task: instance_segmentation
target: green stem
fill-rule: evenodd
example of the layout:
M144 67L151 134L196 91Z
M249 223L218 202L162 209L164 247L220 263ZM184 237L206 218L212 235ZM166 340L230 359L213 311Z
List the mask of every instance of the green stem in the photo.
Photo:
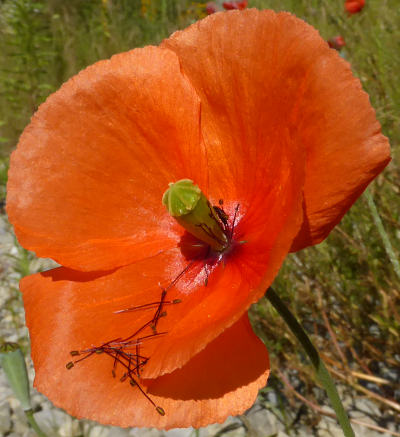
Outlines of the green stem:
M370 192L366 190L365 195L366 199L372 215L374 222L377 228L383 243L386 252L393 266L394 270L400 280L400 264L398 259L395 254L391 243L388 235L384 227L381 219L372 196Z
M320 382L325 389L329 398L345 437L356 437L350 423L349 419L340 399L334 383L328 371L320 357L318 352L312 343L304 330L291 312L271 287L270 286L265 295L266 297L285 321L293 333L301 343L304 349L316 371L317 377Z
M33 430L34 430L39 437L47 437L47 436L41 429L37 423L34 417L32 409L28 409L30 410L25 410L25 413L28 421Z

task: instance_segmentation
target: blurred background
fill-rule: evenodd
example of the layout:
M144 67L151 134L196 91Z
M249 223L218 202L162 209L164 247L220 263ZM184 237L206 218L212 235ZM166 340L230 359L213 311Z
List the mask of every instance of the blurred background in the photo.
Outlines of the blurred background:
M390 138L393 161L322 244L289 256L273 286L300 320L317 347L338 384L339 391L352 420L357 436L400 436L400 203L399 199L400 183L399 150L400 127L400 5L398 0L366 0L365 6L353 13L346 11L344 0L249 0L248 7L290 11L317 28L325 40L345 58L369 95L385 135ZM52 262L38 259L17 244L4 210L9 155L16 145L20 134L39 105L67 79L88 65L122 51L150 44L157 44L174 31L185 27L215 10L223 10L222 1L207 3L183 0L0 0L0 341L16 341L25 353L32 383L33 369L29 356L29 340L18 283L21 277L49 267ZM261 391L254 407L242 416L228 419L227 423L198 430L172 430L167 433L154 430L122 429L104 427L88 421L78 421L52 406L42 395L33 391L33 405L38 424L51 436L223 436L341 436L324 393L317 385L312 368L297 341L267 301L261 301L250 310L253 326L270 350L272 374L267 387ZM0 436L34 436L0 369Z

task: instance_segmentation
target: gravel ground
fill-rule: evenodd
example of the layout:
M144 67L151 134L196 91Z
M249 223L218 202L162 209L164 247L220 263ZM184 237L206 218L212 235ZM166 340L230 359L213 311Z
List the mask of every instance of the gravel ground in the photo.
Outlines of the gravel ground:
M285 427L274 413L265 407L261 399L243 416L228 419L224 424L211 425L197 431L191 428L185 429L174 429L167 432L153 429L125 429L102 426L94 422L76 420L61 410L56 408L43 395L32 389L32 402L36 420L48 436L73 437L163 437L202 437L213 436L218 437L226 434L230 437L256 436L286 437ZM17 342L28 349L28 331L24 324L24 312L18 289L19 272L29 268L31 272L50 268L52 261L34 259L17 246L4 215L0 215L0 340ZM0 368L0 436L17 437L32 437L36 435L29 427L23 411L8 385L4 374ZM302 425L296 427L296 434L290 432L290 435L328 437L342 436L342 433L334 421L326 417L322 417L314 432ZM365 399L358 399L355 406L358 411L352 412L353 417L368 423L376 424L369 416L379 417L379 411L376 405ZM389 437L390 434L384 434L354 424L354 429L357 437ZM31 383L34 378L34 370L31 360L27 356L27 364ZM276 403L276 398L272 393L268 399L270 404ZM354 407L354 399L350 400Z

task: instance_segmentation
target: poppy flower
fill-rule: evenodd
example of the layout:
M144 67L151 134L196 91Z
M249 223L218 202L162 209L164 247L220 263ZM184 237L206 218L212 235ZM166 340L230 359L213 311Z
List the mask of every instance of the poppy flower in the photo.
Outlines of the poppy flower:
M223 2L223 8L227 10L242 10L246 8L248 4L248 0L243 0L241 1L233 1Z
M339 35L332 38L327 41L330 48L336 49L336 50L340 51L346 44L344 38L341 36Z
M345 3L345 8L346 12L350 15L358 13L364 8L365 4L365 0L346 0Z
M69 80L41 106L23 133L11 159L8 187L7 210L20 243L40 256L54 258L62 267L25 277L21 283L35 369L35 387L71 415L119 426L200 427L240 413L251 406L269 374L268 350L252 331L247 315L248 307L264 295L288 253L321 242L368 185L389 162L389 146L358 79L353 76L348 63L331 50L315 29L290 14L253 10L216 13L171 36L158 46L136 49L96 63ZM179 181L189 185L224 235L217 242L208 226L199 225L220 247L188 233L168 211L168 184ZM185 208L193 199L184 191L180 200Z
M213 2L208 2L206 5L206 11L207 15L209 15L217 12L217 7L215 3Z

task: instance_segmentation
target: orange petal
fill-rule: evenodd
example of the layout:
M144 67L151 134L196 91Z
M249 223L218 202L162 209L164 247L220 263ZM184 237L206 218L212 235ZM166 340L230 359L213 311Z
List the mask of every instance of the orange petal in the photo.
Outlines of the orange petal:
M223 256L223 260L216 266L209 267L208 285L204 287L205 274L200 261L195 269L176 285L183 303L175 310L181 312L177 317L170 335L156 347L152 353L152 358L144 370L145 377L155 377L166 372L170 372L187 361L226 328L236 321L251 304L259 300L271 284L289 250L293 240L300 227L302 218L301 189L303 180L301 164L290 162L280 168L286 169L286 177L281 177L278 188L269 192L266 204L271 209L263 215L259 210L249 210L240 217L234 233L235 242L231 252ZM176 273L181 271L186 265L181 258L180 263L169 261ZM232 208L227 208L232 218ZM265 216L269 219L266 225L264 222Z
M17 150L12 154L8 186L7 211L21 245L44 257L51 257L63 265L82 270L104 270L128 264L135 260L151 256L176 245L180 231L166 212L161 202L162 195L170 182L183 178L191 178L200 185L206 185L205 160L199 134L200 102L192 87L182 73L176 56L173 52L153 47L148 47L116 55L110 60L97 62L68 81L41 106L22 135Z
M137 324L137 318L142 318L145 311L125 314L112 314L113 309L120 308L129 301L129 287L120 282L116 271L106 279L88 274L72 272L62 268L25 278L22 282L28 327L31 333L32 353L36 373L35 386L55 404L74 416L89 418L107 424L122 426L154 426L160 428L202 426L214 422L222 422L227 416L241 413L253 403L259 388L265 384L269 371L268 355L264 346L252 331L246 315L217 338L179 370L153 380L141 380L141 384L154 403L165 410L165 416L160 416L153 406L137 388L132 388L127 381L122 383L118 380L123 373L121 366L115 368L116 378L112 378L113 359L104 354L91 357L77 364L70 370L65 369L66 362L71 360L68 351L98 343L113 336L124 335ZM142 277L142 298L148 293L147 302L156 297L151 289L146 289L147 278ZM103 286L112 281L116 287L114 297ZM167 307L168 313L162 320L173 317L172 307ZM65 277L75 278L75 282L66 281ZM140 353L146 354L145 343ZM159 338L154 343L163 341Z
M208 344L241 317L251 304L260 298L272 282L302 223L302 191L304 180L304 156L296 143L292 141L290 131L262 127L275 114L272 110L265 116L260 102L255 114L260 114L255 123L243 127L241 134L233 124L231 129L221 129L225 126L216 114L217 124L213 124L209 107L205 101L203 122L210 183L203 184L215 205L219 199L224 199L224 207L232 219L236 205L240 206L234 234L237 245L231 253L224 255L224 262L210 266L208 286L204 285L205 275L201 261L169 291L169 299L180 298L183 303L166 308L169 316L159 320L159 328L169 333L164 337L145 344L146 355L152 357L144 369L144 376L153 378L181 367ZM131 333L148 321L148 312L139 313L113 314L115 311L160 300L161 287L165 288L188 264L178 248L154 257L103 275L81 274L63 269L39 277L37 293L57 293L64 302L66 324L70 327L70 335L76 348L80 349ZM244 112L250 124L252 118L247 116L252 104L244 99ZM240 108L227 103L227 110L231 115ZM275 126L281 126L284 117L274 119ZM266 141L271 141L271 147L263 148ZM230 135L236 132L241 135L239 139ZM52 282L52 275L59 279ZM221 142L216 141L221 134Z
M270 162L280 158L278 153L285 149L303 159L301 151L306 154L306 169L304 194L305 222L292 250L314 244L324 239L368 184L383 168L389 160L388 140L380 134L380 128L366 95L361 89L359 81L353 77L348 64L329 48L315 29L290 14L268 11L246 10L247 11L214 14L165 40L162 45L177 53L183 69L199 95L202 103L202 131L206 143L210 172L209 187L224 186L229 191L235 185L233 197L242 200L252 210L258 210L259 215L268 214L268 203L262 201L262 195L268 192L268 183L279 183L280 177L275 174ZM243 171L234 163L241 160Z
M175 417L174 422L162 426L175 427L190 426L199 427L215 422L223 422L230 415L241 414L254 403L258 390L265 385L269 372L269 362L267 350L262 342L253 332L246 313L239 321L225 331L183 367L175 372L160 377L154 380L150 380L148 393L159 397L170 398L162 401L166 411L171 412ZM186 401L180 405L176 405L175 399L180 399Z
M152 357L144 369L144 376L153 378L165 373L169 373L182 366L227 328L240 318L250 305L262 296L275 277L300 227L302 218L302 188L304 163L299 155L290 154L284 146L271 168L280 183L269 183L270 189L263 200L269 208L265 213L257 208L239 209L234 235L235 243L231 252L223 255L223 259L219 264L215 262L209 265L209 282L205 287L206 276L203 261L197 261L168 293L168 299L182 299L182 304L167 307L168 317L160 319L159 329L169 333L164 337L145 344L146 356ZM82 273L61 269L24 280L23 287L29 286L39 295L57 294L63 302L65 325L70 326L70 333L76 348L83 349L134 332L149 320L149 311L114 315L115 311L158 301L162 292L189 263L177 247L159 255L107 273ZM235 200L229 197L225 207L231 218L236 204ZM32 339L38 334L31 332ZM25 303L29 314L29 303Z
M239 246L222 263L209 265L208 284L205 284L206 274L203 261L196 261L172 288L168 286L189 264L177 248L152 258L109 272L85 273L61 268L27 277L21 283L28 323L32 341L50 332L49 339L54 352L63 353L64 364L68 361L69 351L87 349L117 338L126 338L150 321L157 310L156 305L150 309L122 312L127 309L160 301L163 288L168 290L166 298L169 302L179 298L182 303L163 306L168 315L159 319L157 329L168 334L144 342L142 351L145 357L152 357L144 369L143 376L153 378L165 373L169 373L182 366L227 328L237 321L253 302L259 299L275 276L291 242L286 233L275 241L277 246L259 254L256 244L247 243ZM41 349L41 341L37 341L34 358L39 365L49 349ZM151 335L153 331L148 325L137 337ZM297 229L293 227L292 236Z
M390 160L390 148L388 140L381 132L381 127L370 104L368 95L363 91L359 80L353 76L349 64L335 51L329 50L321 43L313 48L313 59L303 83L302 95L299 101L297 112L298 128L298 141L307 145L306 176L304 189L305 209L305 218L301 231L295 240L291 251L296 251L310 245L317 244L327 237L330 232L370 183L386 166Z
M230 305L245 308L260 297L271 283L289 249L302 221L302 194L304 181L305 155L302 145L293 140L296 126L288 124L288 115L294 105L292 97L298 86L295 79L290 77L294 70L287 58L277 58L276 44L284 45L274 12L246 11L214 14L165 40L162 45L176 52L185 73L201 98L201 129L205 145L209 170L207 194L214 205L222 198L231 217L236 203L240 205L240 219L237 229L237 240L247 241L241 249L241 255L236 258L238 268L251 291L246 299L241 300L234 292L221 293L221 302L225 301L226 311L221 304L221 314L229 311L231 320L241 312L228 309ZM146 370L152 376L161 370L153 367L163 360L158 359L151 362ZM278 63L278 70L287 70L288 75L284 78L274 72ZM218 331L218 317L214 317L215 327ZM165 354L164 347L155 353Z

